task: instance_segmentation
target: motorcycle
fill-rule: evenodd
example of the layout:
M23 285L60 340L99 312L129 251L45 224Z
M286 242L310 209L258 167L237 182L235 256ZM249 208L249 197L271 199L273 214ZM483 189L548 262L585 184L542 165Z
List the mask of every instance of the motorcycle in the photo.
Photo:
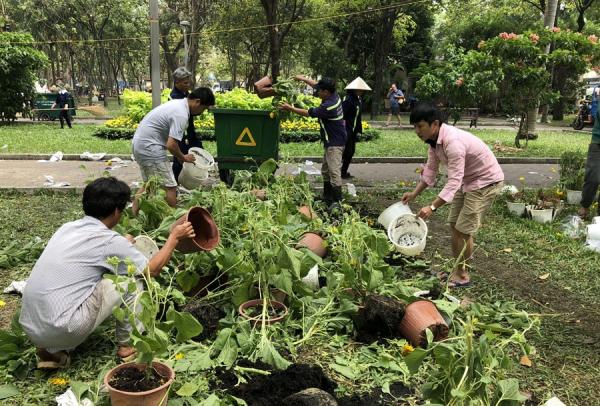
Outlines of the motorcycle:
M583 129L585 125L592 125L593 127L598 107L599 96L596 87L592 94L592 100L581 100L580 103L577 115L573 122L572 121L572 126L575 130L579 130Z

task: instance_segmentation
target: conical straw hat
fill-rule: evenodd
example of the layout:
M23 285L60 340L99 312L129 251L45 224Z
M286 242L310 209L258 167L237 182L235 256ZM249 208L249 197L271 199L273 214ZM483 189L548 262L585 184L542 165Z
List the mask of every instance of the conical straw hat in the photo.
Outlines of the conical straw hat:
M357 78L347 85L345 89L348 90L359 90L370 91L372 90L367 84L361 77L357 77Z

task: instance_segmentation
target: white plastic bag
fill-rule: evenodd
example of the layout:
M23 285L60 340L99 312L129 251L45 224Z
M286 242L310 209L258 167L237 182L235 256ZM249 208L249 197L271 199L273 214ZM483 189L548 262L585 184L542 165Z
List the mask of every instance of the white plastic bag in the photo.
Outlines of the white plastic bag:
M573 238L577 238L582 237L585 233L585 227L582 219L578 216L572 215L573 216L568 216L562 225L563 233L567 236Z

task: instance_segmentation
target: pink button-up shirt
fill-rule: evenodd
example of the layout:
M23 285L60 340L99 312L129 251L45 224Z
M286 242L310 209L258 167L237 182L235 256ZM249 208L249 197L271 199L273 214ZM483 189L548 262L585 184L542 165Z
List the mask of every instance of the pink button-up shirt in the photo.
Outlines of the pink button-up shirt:
M440 163L447 166L448 181L438 196L446 202L451 202L456 192L462 187L463 192L473 191L504 180L504 174L493 153L487 145L479 138L468 132L446 124L442 124L438 135L436 148L429 147L428 154L428 159L421 175L421 180L429 186L434 186Z

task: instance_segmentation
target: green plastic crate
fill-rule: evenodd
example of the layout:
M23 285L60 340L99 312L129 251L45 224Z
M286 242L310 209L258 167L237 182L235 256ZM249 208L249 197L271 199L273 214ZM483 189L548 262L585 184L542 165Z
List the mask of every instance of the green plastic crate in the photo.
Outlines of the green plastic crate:
M271 158L278 160L280 129L280 121L278 116L271 118L270 111L262 110L214 109L215 133L217 145L217 161L220 169L230 169L237 170L241 169L252 170L265 161Z

